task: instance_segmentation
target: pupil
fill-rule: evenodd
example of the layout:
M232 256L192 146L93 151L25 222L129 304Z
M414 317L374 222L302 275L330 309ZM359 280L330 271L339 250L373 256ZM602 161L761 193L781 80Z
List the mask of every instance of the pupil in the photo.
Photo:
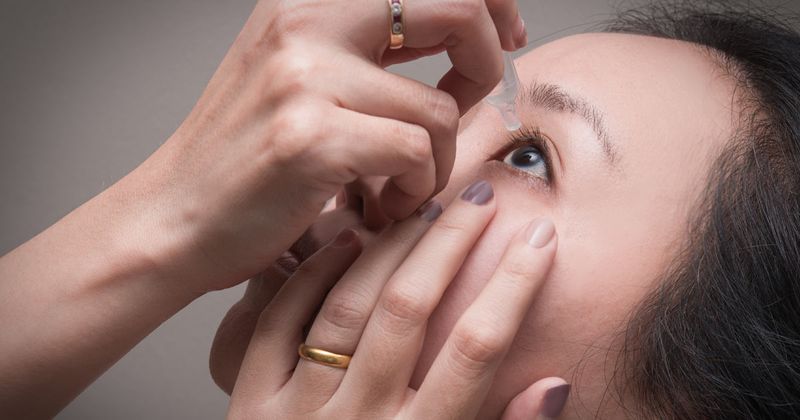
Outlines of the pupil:
M530 147L528 147L521 149L517 150L512 156L512 160L515 165L524 166L532 166L538 162L540 158L538 152L534 149Z

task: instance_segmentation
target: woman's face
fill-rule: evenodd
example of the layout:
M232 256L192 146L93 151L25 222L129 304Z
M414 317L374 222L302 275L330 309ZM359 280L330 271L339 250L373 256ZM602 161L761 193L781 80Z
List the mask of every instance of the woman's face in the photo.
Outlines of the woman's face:
M412 384L418 386L454 324L491 276L510 237L534 217L545 216L555 221L560 240L554 267L529 312L487 398L480 418L497 416L513 396L537 380L549 376L560 376L573 383L573 392L564 415L613 417L616 407L612 396L604 394L615 362L615 334L620 331L635 305L650 291L688 233L689 212L704 187L710 164L731 134L738 114L732 107L734 86L709 55L691 44L648 37L617 34L588 34L565 38L540 47L516 61L523 88L518 100L518 115L523 124L522 135L513 145L498 113L484 103L477 106L462 118L458 141L458 155L451 182L439 198L445 205L477 177L490 181L495 189L497 213L442 299L429 324L424 348ZM311 230L335 233L340 227L331 216Z
M540 378L557 375L573 382L573 394L566 412L613 415L614 403L600 406L614 365L614 334L621 330L635 305L650 291L688 233L689 212L701 193L711 164L732 134L737 114L733 106L734 85L709 55L692 44L643 36L615 34L587 34L558 40L532 51L516 61L523 88L518 100L518 115L523 124L523 134L538 136L548 154L539 153L524 136L513 145L496 110L481 104L463 118L458 141L458 157L450 186L442 194L446 203L476 177L490 180L496 191L497 213L443 298L430 323L423 353L413 380L418 385L456 321L490 277L510 237L534 217L547 216L553 220L560 236L555 265L529 312L491 390L482 415L497 415L512 397Z
M476 177L490 180L496 191L497 213L445 295L430 324L424 350L413 381L418 385L457 319L489 279L510 237L534 217L547 216L553 220L559 232L559 246L555 263L495 381L482 414L495 416L514 395L542 377L559 376L573 382L573 394L566 412L613 415L613 401L600 404L614 368L614 335L623 327L633 308L654 285L687 235L690 209L702 192L710 166L722 146L731 138L737 113L732 109L734 86L708 54L693 45L677 41L623 34L589 34L566 38L540 47L516 61L523 89L518 100L518 113L526 134L540 137L548 154L538 153L524 137L513 146L497 112L486 105L478 106L462 119L456 165L451 184L443 194L447 201Z

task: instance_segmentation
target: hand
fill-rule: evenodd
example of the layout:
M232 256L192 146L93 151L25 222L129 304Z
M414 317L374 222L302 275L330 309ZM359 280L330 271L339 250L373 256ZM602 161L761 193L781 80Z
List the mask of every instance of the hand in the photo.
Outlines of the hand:
M417 391L409 388L410 377L415 368L427 321L441 296L495 211L490 186L486 182L473 185L426 231L427 225L441 211L435 203L425 207L420 216L401 222L383 233L384 237L358 259L361 248L355 231L347 230L305 262L265 308L251 340L233 392L229 416L233 418L321 418L333 416L348 418L467 418L476 416L492 380L553 260L557 242L551 222L537 219L512 239L492 279L458 321L449 338ZM302 342L339 354L354 354L346 371L297 358L297 346ZM510 404L508 416L517 416L522 407L539 407L547 389L564 381L552 377L538 382ZM323 304L304 341L303 326L310 322L319 304Z
M129 195L140 201L141 220L158 233L145 235L150 239L159 236L154 246L157 262L168 258L178 277L195 280L202 291L227 287L254 275L289 247L316 217L325 203L345 185L363 176L388 176L379 201L391 219L404 218L446 183L453 165L458 118L496 85L502 74L501 44L511 50L524 43L525 34L514 0L435 0L408 3L405 13L407 28L404 50L388 50L389 7L385 0L264 0L259 3L192 112L168 141L127 182L134 185ZM454 67L439 81L438 89L385 71L382 67L446 49Z

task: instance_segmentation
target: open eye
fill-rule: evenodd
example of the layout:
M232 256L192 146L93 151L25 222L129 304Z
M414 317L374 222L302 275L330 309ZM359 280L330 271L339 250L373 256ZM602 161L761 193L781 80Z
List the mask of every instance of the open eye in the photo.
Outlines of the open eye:
M518 169L532 174L545 180L548 180L548 168L545 156L538 148L532 145L523 145L511 151L503 158L503 162Z

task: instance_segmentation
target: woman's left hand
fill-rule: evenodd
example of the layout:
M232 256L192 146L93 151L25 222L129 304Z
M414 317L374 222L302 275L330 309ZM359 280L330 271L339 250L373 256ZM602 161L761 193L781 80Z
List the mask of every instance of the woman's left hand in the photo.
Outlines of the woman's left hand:
M511 240L492 279L460 318L417 391L409 387L424 338L427 322L442 295L495 212L492 188L486 181L473 184L443 213L435 201L423 207L417 216L398 223L383 233L385 237L362 254L358 234L345 229L334 241L306 260L263 311L244 358L232 396L229 417L234 418L436 418L472 418L477 415L497 370L552 263L558 243L552 222L539 218L526 226ZM533 416L540 409L546 389L564 382L550 377L533 385L510 404L504 417ZM348 368L332 367L298 357L297 348L301 343L341 355L353 355ZM307 336L303 339L303 328L313 320Z

